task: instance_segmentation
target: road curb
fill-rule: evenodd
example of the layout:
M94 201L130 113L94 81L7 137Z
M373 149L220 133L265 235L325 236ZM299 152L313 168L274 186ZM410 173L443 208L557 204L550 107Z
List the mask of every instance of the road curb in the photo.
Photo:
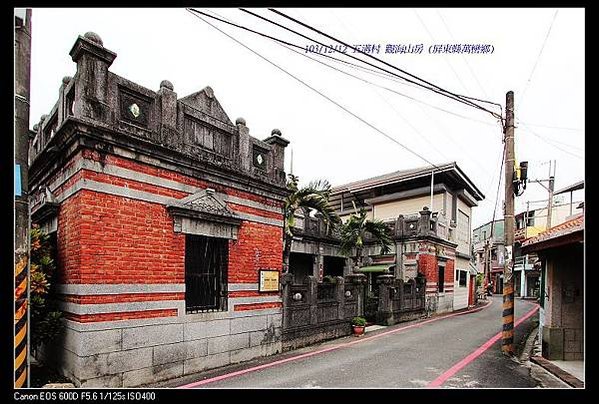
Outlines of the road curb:
M538 336L538 332L539 328L537 325L530 333L526 341L522 352L518 359L522 363L529 361L530 357L535 345L535 341Z
M564 370L553 364L549 361L541 356L534 356L530 357L530 361L538 365L572 387L577 388L584 388L584 382Z

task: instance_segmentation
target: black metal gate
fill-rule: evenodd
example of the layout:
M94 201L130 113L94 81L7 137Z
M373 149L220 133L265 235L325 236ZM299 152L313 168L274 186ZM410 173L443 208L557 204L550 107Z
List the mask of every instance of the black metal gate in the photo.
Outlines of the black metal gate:
M227 278L228 256L228 240L224 239L192 235L186 235L185 280L186 285L185 296L187 313L227 310Z

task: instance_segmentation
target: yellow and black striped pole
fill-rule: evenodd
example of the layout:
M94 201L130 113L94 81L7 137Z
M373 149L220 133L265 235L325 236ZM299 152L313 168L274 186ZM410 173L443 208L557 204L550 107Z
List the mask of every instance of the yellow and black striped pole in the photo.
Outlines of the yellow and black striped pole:
M507 280L504 273L503 296L503 310L502 319L503 323L502 330L502 350L505 354L512 355L514 352L513 340L514 332L514 302L513 279Z
M27 293L28 285L27 266L28 258L26 254L17 261L15 268L15 336L14 343L15 349L14 354L15 388L26 387L27 375L27 354L28 350L27 337L27 320L28 304Z
M505 246L506 256L504 262L503 293L502 334L502 353L509 355L513 355L514 351L513 339L514 327L514 297L512 273L513 267L513 247L515 226L514 207L514 201L515 197L513 180L514 172L515 155L514 148L514 93L510 90L506 95L505 148L505 210L504 215L505 237Z

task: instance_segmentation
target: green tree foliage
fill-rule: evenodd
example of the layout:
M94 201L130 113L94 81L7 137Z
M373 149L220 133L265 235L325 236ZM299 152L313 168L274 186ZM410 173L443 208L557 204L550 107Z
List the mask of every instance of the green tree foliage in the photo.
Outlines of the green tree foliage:
M329 198L331 190L330 184L325 180L319 180L310 182L307 186L299 187L299 177L289 173L288 178L287 187L290 192L285 200L284 208L285 222L284 253L283 258L284 268L284 272L288 272L289 268L289 260L293 238L293 229L295 225L295 216L300 210L311 211L315 211L331 229L341 222L334 209L329 204Z
M31 231L30 270L30 314L31 350L35 353L42 343L49 343L59 334L62 328L62 323L61 321L62 313L56 309L55 305L49 298L51 283L55 274L56 266L53 257L55 253L51 245L49 236L42 231L39 227L34 225Z
M341 227L341 253L349 257L355 248L354 260L356 267L362 267L362 253L366 237L370 237L376 243L380 245L382 254L388 253L393 242L390 230L381 220L370 220L366 219L367 213L362 207L357 213L352 214L349 218Z

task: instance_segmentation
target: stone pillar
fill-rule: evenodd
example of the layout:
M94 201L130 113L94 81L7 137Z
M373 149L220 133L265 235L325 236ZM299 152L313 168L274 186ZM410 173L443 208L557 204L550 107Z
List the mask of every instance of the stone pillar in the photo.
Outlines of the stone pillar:
M79 36L70 52L73 61L77 63L77 72L75 76L75 101L74 112L76 117L84 117L104 121L108 119L109 106L107 102L108 92L108 69L117 55L113 52L103 47L103 42L99 35L92 32L88 32L83 36Z
M238 130L239 136L239 162L242 169L246 172L250 172L250 170L252 159L250 145L250 138L249 129L246 125L245 119L240 117L236 119L236 125Z
M335 277L336 283L336 300L339 304L338 309L338 319L343 320L345 317L344 309L345 307L345 279L341 276Z
M282 137L280 129L273 129L270 137L264 140L265 143L269 144L273 147L272 150L273 157L272 159L274 167L274 177L278 180L284 183L285 181L284 158L285 160L285 149L290 142L286 139Z
M65 89L72 79L73 78L69 76L65 76L62 80L59 90L59 97L57 105L57 128L60 126L68 114L69 112L64 109L69 107L65 103Z
M165 145L168 141L177 130L177 95L171 82L167 80L163 80L160 84L160 88L158 92L158 104L161 118L160 131L160 142Z
M310 324L317 324L318 319L317 318L317 288L318 280L313 276L308 276L308 302L310 305Z
M355 285L356 287L358 311L357 315L361 317L364 313L364 295L363 290L365 285L367 281L366 275L359 273L351 273L345 277L346 281Z
M324 264L323 247L319 244L321 243L317 243L317 253L314 257L313 260L313 276L315 276L319 283L323 281L323 270Z
M392 301L390 294L392 294L390 290L393 285L394 275L378 275L376 282L379 288L379 297L377 315L377 322L385 324L390 325L394 324Z
M290 320L286 308L288 305L291 298L290 294L291 292L290 288L293 283L293 274L287 273L281 276L280 282L282 286L282 304L283 302L282 325L283 329L288 328Z
M396 279L404 279L404 269L403 250L404 220L404 216L400 214L396 220L395 227L396 258L396 264L395 268L394 275Z
M430 231L431 213L431 211L425 206L422 211L419 212L420 215L418 223L418 236L425 236L429 235Z

